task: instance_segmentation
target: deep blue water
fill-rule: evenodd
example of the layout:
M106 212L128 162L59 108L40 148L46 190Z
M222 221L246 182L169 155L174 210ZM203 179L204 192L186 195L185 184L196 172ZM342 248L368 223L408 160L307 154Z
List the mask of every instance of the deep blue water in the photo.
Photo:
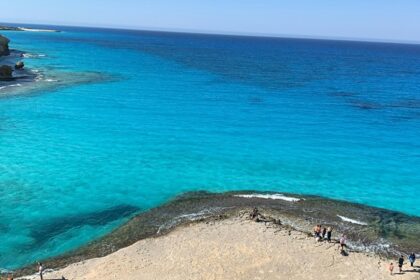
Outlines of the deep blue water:
M62 33L4 32L12 41L11 47L26 51L34 56L24 60L28 68L40 70L51 83L57 82L50 75L68 81L68 86L41 88L22 95L8 96L8 89L1 91L0 110L0 267L11 268L73 249L109 231L134 212L156 206L183 192L194 190L222 191L235 190L253 190L312 194L375 206L420 216L420 45L203 35L95 29L65 28ZM76 75L89 75L93 72L104 77L85 83L77 82Z

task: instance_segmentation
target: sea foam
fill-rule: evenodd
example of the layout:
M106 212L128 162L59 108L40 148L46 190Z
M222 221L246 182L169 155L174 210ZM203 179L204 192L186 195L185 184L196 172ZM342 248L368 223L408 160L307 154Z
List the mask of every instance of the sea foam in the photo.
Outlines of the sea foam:
M339 215L337 215L340 219L346 222L352 223L354 224L365 225L369 225L365 222L364 222L353 219L343 216Z
M35 58L44 57L47 55L43 54L36 54L28 53L24 53L23 56L25 58Z
M36 32L57 32L57 30L47 29L38 29L32 28L18 27L21 31Z
M17 84L12 84L4 86L0 86L0 90L1 90L12 87L20 87L23 85L19 83L15 83Z
M277 200L283 200L291 202L297 202L303 199L293 197L289 197L282 194L242 194L240 195L235 195L235 197L252 198L272 199Z

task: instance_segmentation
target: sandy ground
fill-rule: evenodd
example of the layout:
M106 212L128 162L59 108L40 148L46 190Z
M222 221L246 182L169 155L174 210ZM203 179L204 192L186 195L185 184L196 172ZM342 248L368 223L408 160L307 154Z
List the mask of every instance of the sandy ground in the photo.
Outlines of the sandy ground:
M405 264L406 273L390 276L387 269L389 262L382 260L378 257L364 254L350 252L348 256L340 256L337 244L317 242L303 233L293 231L238 218L233 218L223 221L200 223L178 228L169 234L161 237L142 240L129 247L120 250L106 257L88 260L84 262L73 264L61 270L45 274L43 279L59 279L63 276L67 279L88 280L129 279L138 280L145 279L149 280L156 279L237 279L324 279L353 279L373 280L386 279L420 279L420 266L412 270ZM24 277L30 279L39 279L39 276Z

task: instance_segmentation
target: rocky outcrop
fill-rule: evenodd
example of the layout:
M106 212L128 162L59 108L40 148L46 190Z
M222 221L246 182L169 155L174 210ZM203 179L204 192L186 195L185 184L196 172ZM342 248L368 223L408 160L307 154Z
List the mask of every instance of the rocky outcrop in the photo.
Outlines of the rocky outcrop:
M9 39L1 35L0 36L0 56L7 55L11 54L10 53L9 47L8 45L10 41L9 40Z
M13 79L13 68L10 66L6 65L2 65L1 67L0 65L0 81L3 80L8 80Z
M22 30L18 27L4 26L0 26L0 30L7 31L20 31Z
M18 61L15 65L15 69L18 70L20 70L24 68L24 64L23 61Z
M16 50L9 50L9 39L1 35L0 36L0 88L4 88L3 85L10 85L10 81L12 83L17 80L21 81L22 80L29 81L34 79L34 75L31 71L24 69L25 65L22 60L23 52Z

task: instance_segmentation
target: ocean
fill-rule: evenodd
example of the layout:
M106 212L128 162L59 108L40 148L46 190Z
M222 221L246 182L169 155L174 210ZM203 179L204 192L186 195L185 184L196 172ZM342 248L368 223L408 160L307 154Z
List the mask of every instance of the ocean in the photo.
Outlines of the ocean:
M11 41L11 48L25 52L25 65L39 77L35 81L13 86L0 83L0 268L12 269L80 247L116 228L135 214L160 205L185 192L196 191L221 192L243 190L314 195L372 206L420 217L420 45L323 40L211 35L68 27L51 27L63 32L3 32Z

